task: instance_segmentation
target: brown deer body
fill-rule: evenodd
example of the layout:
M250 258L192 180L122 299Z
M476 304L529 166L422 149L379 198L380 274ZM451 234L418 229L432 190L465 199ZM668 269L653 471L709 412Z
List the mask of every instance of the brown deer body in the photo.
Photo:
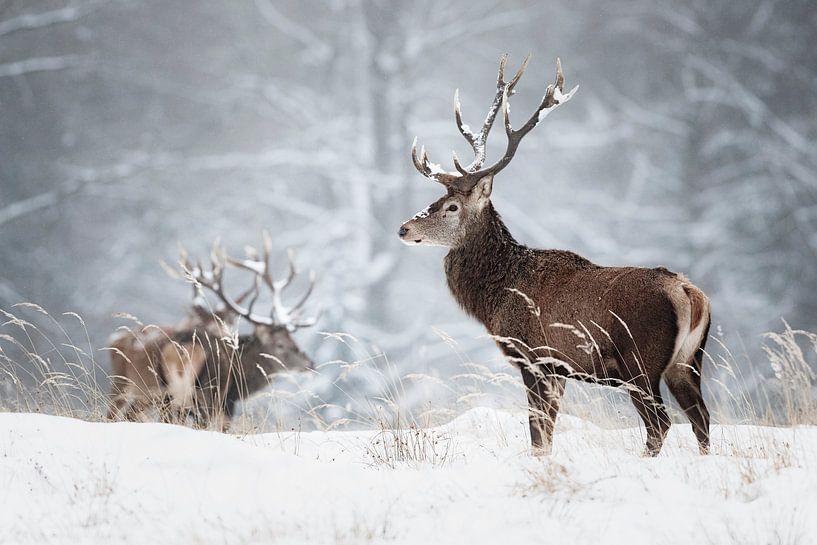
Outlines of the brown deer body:
M192 400L190 387L202 368L207 354L202 346L231 333L236 326L238 316L228 309L220 309L214 312L207 309L198 295L196 296L185 320L175 326L148 326L135 330L120 331L109 338L108 345L111 352L111 385L108 419L138 419L148 407L167 408L166 400L172 399L178 413L184 407L189 407ZM171 419L169 413L162 411L163 420Z
M663 268L602 267L569 251L531 249L516 242L490 201L494 177L512 158L522 138L556 107L570 99L576 89L563 94L563 76L558 61L556 84L549 86L537 111L518 131L511 128L508 101L527 64L527 60L509 83L504 80L504 56L497 81L497 94L480 133L475 135L462 122L458 100L454 106L458 128L475 150L476 159L465 168L454 155L455 172L448 172L429 162L424 149L418 158L415 146L412 151L415 165L424 175L446 186L447 194L402 226L399 235L405 243L444 246L450 249L444 263L449 287L461 307L485 326L510 361L521 370L528 397L531 440L534 449L550 451L555 420L567 377L626 388L647 430L646 454L657 455L671 423L658 387L662 377L690 421L702 454L709 450L709 416L701 392L702 354L711 318L708 298L684 277ZM508 143L505 155L496 163L484 169L486 137L500 108L503 114Z

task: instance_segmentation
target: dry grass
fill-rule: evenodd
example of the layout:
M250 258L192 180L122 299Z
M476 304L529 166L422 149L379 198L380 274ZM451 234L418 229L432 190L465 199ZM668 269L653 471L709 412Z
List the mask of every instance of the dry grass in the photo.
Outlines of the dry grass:
M421 426L414 422L406 424L398 415L395 421L389 424L382 420L380 431L374 435L369 443L365 448L366 455L372 465L393 468L403 465L413 466L428 465L435 467L443 466L454 457L452 437L446 432Z
M459 349L455 340L440 333L454 358L460 361L458 371L446 376L404 371L383 355L349 334L325 334L325 343L339 343L350 358L322 363L313 374L282 374L273 378L270 387L245 403L243 413L231 426L234 433L347 429L380 429L366 449L373 464L391 467L407 463L446 464L454 455L451 437L433 428L472 407L488 405L514 411L525 410L524 391L516 371L501 363L486 364L470 361ZM5 320L0 328L0 410L46 413L102 421L108 408L108 356L103 347L92 347L82 318L70 312L55 318L35 304L22 304L1 313ZM764 349L768 359L767 370L740 362L716 333L710 340L704 371L705 394L716 422L724 424L762 424L780 426L817 424L816 378L811 361L817 353L817 335L784 325L783 331L766 335ZM615 389L570 383L562 412L576 415L608 430L640 425L626 395ZM729 445L730 437L712 437L724 445L723 450L750 458L759 456L774 460L774 466L785 467L789 463L784 446L757 444ZM82 332L82 343L73 342L66 325ZM686 422L678 411L672 411L674 421Z
M101 364L95 357L95 351L90 341L84 321L75 313L64 313L62 317L73 322L84 334L82 346L74 342L62 323L39 306L31 303L23 303L12 307L16 314L0 309L0 314L6 319L0 326L0 387L4 394L0 400L0 410L9 411L39 412L95 420L103 420L107 406L107 396L104 391L107 386L107 374L108 363ZM23 311L32 312L50 325L48 329L59 332L55 338L44 332L44 328L18 315Z
M561 412L579 417L559 419L554 455L527 459L520 448L511 489L516 495L549 505L554 517L570 510L570 504L600 495L612 481L644 483L644 491L654 481L672 474L694 489L728 500L751 502L761 493L765 482L785 474L790 468L813 468L813 463L802 455L802 446L788 442L796 438L797 426L817 424L817 399L812 361L817 353L817 335L783 326L782 331L765 336L766 367L740 362L716 333L710 341L704 369L705 394L714 418L711 458L698 458L690 428L679 429L668 441L666 452L657 460L631 463L644 444L643 428L624 391L570 382ZM376 430L351 437L365 462L377 469L390 470L446 467L494 455L507 456L507 446L528 444L525 420L491 417L476 422L474 445L457 433L457 426L440 426L475 406L491 405L521 416L526 408L524 390L516 371L502 363L470 361L450 337L442 336L458 366L449 376L405 370L378 351L348 334L326 334L325 343L339 343L349 357L320 364L315 373L275 375L269 388L243 404L243 414L232 424L232 433L278 432L282 452L301 453L303 433L314 430ZM62 321L84 330L84 322L73 313L54 318L36 305L21 305L1 314L6 318L0 330L0 411L40 412L100 421L107 411L107 353L87 342L74 343ZM773 532L772 543L801 544L801 515L786 519L771 513L768 521L755 521L757 530L735 527L711 536L712 542L751 542L755 533L759 544ZM96 506L81 523L92 529L105 518L110 497L118 492L117 480L104 467L89 465L88 486L68 491L73 501ZM344 543L385 542L397 537L392 517L379 514L338 522L334 541ZM680 411L672 410L673 421L687 423ZM247 543L267 534L247 531ZM761 428L768 425L795 427L783 430Z
M519 485L519 493L524 496L534 494L545 494L551 496L560 494L571 496L582 490L582 484L572 476L566 466L551 458L536 459L536 463L525 467L526 479Z

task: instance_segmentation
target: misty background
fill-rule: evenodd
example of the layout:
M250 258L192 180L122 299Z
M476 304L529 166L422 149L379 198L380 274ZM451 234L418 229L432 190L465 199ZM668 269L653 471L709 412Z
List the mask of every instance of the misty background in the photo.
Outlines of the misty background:
M302 274L313 269L319 277L312 309L324 309L317 327L297 332L301 345L319 361L348 357L348 346L318 332L348 332L368 354L386 354L393 372L446 375L465 359L503 369L501 357L480 326L458 309L446 289L441 249L404 247L395 235L400 223L440 196L443 189L415 172L408 153L415 134L433 159L449 169L452 148L465 159L471 150L455 128L452 110L454 88L459 88L465 122L479 126L494 94L498 58L507 51L514 71L528 52L534 55L513 99L512 117L517 124L535 109L561 57L568 87L582 85L574 99L526 137L513 162L495 182L493 200L517 239L533 246L570 249L602 265L662 265L685 274L713 298L713 331L760 383L773 376L762 355L762 332L781 329L783 318L795 327L817 332L817 9L813 1L645 0L602 2L336 0L328 2L103 0L42 1L0 0L0 309L25 301L37 303L55 315L72 310L83 318L94 348L124 322L112 315L125 312L147 323L175 323L182 317L192 291L183 281L169 277L160 263L175 264L180 243L202 258L217 237L235 257L269 230L274 244L273 269L283 275L289 247ZM489 161L505 149L501 128L488 143ZM74 320L60 324L75 335L85 335ZM229 270L237 291L248 279Z

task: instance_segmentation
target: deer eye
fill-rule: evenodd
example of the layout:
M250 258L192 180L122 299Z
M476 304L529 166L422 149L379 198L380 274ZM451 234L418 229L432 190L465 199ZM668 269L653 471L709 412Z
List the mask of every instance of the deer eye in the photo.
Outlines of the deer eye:
M458 206L456 204L452 204L446 209L449 211L454 212L458 210Z

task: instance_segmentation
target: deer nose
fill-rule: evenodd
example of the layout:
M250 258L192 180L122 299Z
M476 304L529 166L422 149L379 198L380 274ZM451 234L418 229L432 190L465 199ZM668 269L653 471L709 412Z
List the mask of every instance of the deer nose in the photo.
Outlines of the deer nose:
M408 228L404 226L401 226L398 232L398 234L401 238L402 237L408 233Z

